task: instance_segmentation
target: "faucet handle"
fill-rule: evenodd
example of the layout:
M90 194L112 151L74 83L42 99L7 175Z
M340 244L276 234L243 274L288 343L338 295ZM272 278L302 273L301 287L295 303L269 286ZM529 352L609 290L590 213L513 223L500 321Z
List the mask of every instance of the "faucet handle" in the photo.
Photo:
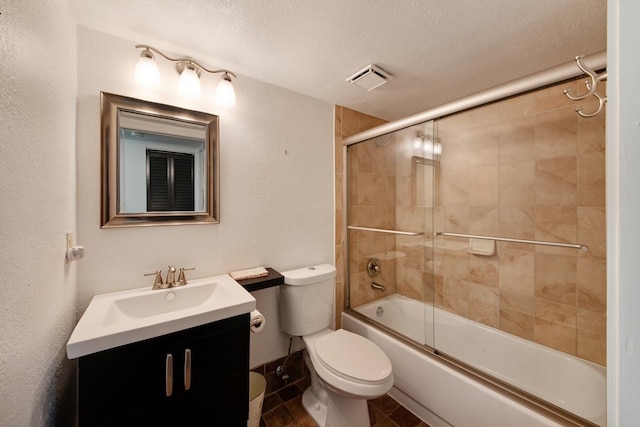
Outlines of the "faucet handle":
M157 270L156 272L150 273L144 273L143 276L148 276L155 275L155 279L154 281L153 288L151 289L155 290L160 289L164 287L163 278L162 280L161 270Z
M179 271L179 274L177 282L177 286L182 286L187 284L186 276L185 275L185 271L190 271L195 270L195 267L189 268L181 267Z

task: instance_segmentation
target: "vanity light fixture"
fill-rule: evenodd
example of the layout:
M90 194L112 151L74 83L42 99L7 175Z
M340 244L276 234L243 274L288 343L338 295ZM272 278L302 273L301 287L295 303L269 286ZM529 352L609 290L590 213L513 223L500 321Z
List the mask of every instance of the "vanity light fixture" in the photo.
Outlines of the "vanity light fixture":
M235 106L236 102L235 92L232 83L231 77L238 78L233 72L224 69L214 70L210 70L194 60L186 57L178 58L173 58L166 55L154 47L147 45L140 44L135 46L136 49L143 49L135 69L135 80L138 84L149 87L159 87L160 83L160 74L153 54L154 52L171 62L176 63L176 68L180 76L178 84L180 93L189 98L197 98L200 94L200 76L203 71L207 73L214 74L223 73L214 95L216 102L222 105L229 106Z

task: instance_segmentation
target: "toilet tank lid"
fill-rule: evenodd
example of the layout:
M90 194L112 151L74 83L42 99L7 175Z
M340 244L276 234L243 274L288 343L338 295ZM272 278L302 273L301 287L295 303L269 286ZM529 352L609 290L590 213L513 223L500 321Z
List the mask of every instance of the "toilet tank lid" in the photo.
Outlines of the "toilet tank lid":
M321 264L287 271L281 273L284 277L285 284L290 285L307 285L335 278L336 274L336 268L329 264Z

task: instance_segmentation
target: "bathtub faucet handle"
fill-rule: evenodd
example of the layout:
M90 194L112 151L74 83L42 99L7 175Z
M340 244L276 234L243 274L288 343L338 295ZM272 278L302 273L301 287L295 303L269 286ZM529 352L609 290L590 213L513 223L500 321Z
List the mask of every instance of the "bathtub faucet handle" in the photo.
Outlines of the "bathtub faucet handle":
M367 266L367 271L368 275L372 278L376 277L381 274L381 270L380 261L376 258L371 258L368 263Z
M386 292L386 288L385 286L374 281L374 282L371 283L371 288L375 290L379 290L383 292Z

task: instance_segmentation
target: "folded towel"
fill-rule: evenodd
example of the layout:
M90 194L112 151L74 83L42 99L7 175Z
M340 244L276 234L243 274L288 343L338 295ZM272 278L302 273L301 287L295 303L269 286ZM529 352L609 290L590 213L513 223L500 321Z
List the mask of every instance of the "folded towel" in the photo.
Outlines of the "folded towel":
M263 277L269 274L267 270L263 266L253 268L231 272L228 274L235 280L241 280L253 278Z

